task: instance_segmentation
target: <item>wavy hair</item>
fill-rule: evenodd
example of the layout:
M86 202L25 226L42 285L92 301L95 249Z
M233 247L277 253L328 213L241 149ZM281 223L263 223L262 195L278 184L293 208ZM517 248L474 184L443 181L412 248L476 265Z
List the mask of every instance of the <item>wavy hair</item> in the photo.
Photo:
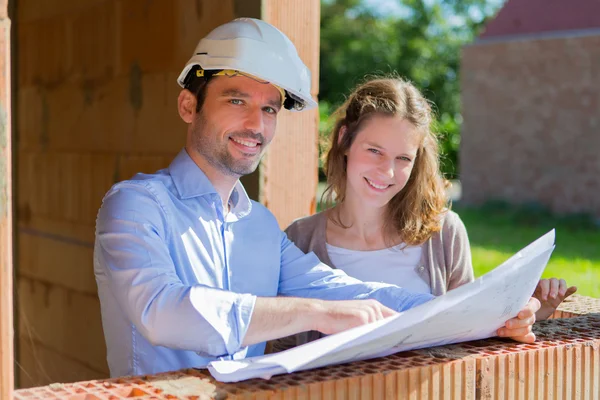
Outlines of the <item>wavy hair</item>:
M346 198L346 155L367 120L376 115L393 116L408 120L422 136L411 174L404 188L391 199L387 205L384 232L384 238L394 238L399 234L406 245L420 245L430 238L432 234L441 229L440 216L448 208L448 198L445 190L448 183L441 175L439 161L439 147L437 137L432 129L433 116L430 104L413 84L400 78L392 77L384 77L371 79L360 85L353 91L345 102L333 115L337 117L329 142L329 148L324 157L324 166L328 186L323 195L327 204L331 206L335 202L342 203ZM339 212L331 212L329 218L335 223L348 229L341 221ZM340 140L342 126L347 130Z

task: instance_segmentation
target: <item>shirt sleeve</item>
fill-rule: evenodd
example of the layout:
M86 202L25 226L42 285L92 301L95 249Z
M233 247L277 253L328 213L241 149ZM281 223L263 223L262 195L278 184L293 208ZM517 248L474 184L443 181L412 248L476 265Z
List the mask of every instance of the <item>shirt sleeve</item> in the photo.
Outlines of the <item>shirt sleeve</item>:
M333 269L319 261L314 253L305 254L289 240L283 232L281 242L281 268L279 286L279 294L287 296L315 298L331 300L374 299L388 307L401 312L431 300L434 296L427 294L417 294L396 286L383 283L363 282L347 275L339 269Z
M216 356L232 354L239 350L249 324L256 297L248 294L240 294L200 285L188 286L179 279L167 244L168 236L168 214L147 186L132 183L111 190L104 199L96 223L95 267L98 281L109 288L121 310L142 335L153 345L198 352L202 355Z

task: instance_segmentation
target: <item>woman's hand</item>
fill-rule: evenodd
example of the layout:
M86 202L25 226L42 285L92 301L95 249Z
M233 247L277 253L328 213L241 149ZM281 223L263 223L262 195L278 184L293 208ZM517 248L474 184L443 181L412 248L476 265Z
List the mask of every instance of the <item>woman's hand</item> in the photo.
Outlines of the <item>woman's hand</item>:
M565 279L549 278L551 279L544 279L540 280L533 295L536 298L540 301L541 307L536 314L536 320L544 320L551 316L560 304L568 297L577 291L577 287L573 286L568 288Z
M511 319L507 321L504 327L500 328L497 332L498 336L511 338L514 340L525 343L532 343L536 340L535 335L532 331L532 327L536 319L536 313L540 308L540 301L532 296L524 309L523 309L518 313L517 317Z

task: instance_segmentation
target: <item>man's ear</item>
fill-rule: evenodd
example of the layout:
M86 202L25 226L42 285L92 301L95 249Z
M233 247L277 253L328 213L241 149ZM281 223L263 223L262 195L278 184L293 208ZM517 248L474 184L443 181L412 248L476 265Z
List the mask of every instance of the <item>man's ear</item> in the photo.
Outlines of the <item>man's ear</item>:
M178 97L178 110L179 114L183 121L189 124L193 122L196 112L196 108L197 100L196 96L187 89L183 89L180 93Z

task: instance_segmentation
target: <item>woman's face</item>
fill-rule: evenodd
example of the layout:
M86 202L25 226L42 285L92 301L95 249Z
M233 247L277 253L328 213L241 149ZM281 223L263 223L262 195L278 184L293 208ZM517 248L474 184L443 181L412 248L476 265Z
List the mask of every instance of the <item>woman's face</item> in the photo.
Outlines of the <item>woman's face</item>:
M347 174L346 197L366 207L380 208L386 206L391 199L404 188L410 176L420 143L421 137L413 125L407 120L392 116L376 115L365 122L347 153Z

